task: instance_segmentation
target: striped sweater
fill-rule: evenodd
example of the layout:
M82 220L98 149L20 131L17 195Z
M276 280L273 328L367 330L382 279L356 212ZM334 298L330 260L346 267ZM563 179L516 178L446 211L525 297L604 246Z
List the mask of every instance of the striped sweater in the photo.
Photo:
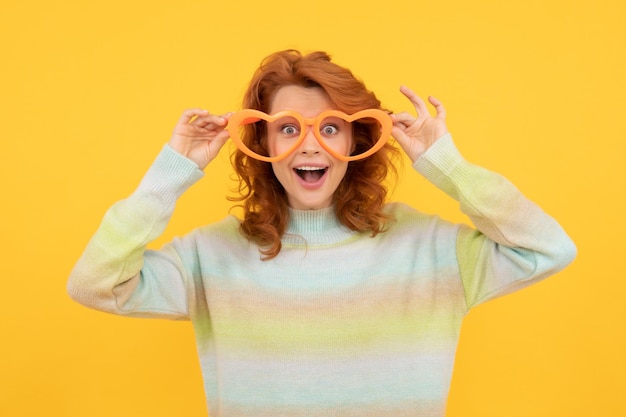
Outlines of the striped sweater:
M67 287L71 297L84 305L120 315L192 320L210 417L269 416L402 416L443 417L462 319L477 304L528 285L560 270L573 260L577 249L558 224L502 177L463 160L449 134L435 143L413 166L460 204L461 211L468 215L476 228L453 224L398 203L389 203L385 209L396 218L385 232L374 237L349 230L337 221L333 208L314 211L290 211L290 221L279 256L262 262L258 248L239 232L239 222L234 216L198 229L154 252L145 247L164 230L179 196L203 175L194 164L165 146L133 195L112 207L73 270Z

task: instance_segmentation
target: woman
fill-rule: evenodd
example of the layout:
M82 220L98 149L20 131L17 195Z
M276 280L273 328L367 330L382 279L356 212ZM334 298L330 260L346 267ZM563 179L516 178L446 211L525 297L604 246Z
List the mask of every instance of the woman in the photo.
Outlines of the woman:
M366 109L382 109L379 101L348 70L333 64L324 52L303 55L296 51L284 51L269 56L258 69L245 96L244 107L267 114L235 123L233 114L219 115L196 109L184 112L171 138L134 193L111 208L71 274L68 289L73 299L90 307L121 315L191 320L194 326L210 416L443 416L462 319L472 306L526 286L558 271L574 259L576 248L560 226L502 177L466 162L456 149L445 124L445 111L439 100L429 98L437 113L431 118L424 102L406 87L400 89L416 109L418 117L405 112L391 116L393 135L419 172L453 198L474 223L475 229L423 214L403 204L385 203L386 191L381 183L392 167L393 148L388 144L369 157L348 161L340 156L358 154L375 146L384 128L368 119L351 121L342 116L318 117L336 110L350 115ZM230 136L241 143L232 160L239 177L244 216L241 220L231 217L198 229L154 252L145 247L164 230L178 197L196 181Z

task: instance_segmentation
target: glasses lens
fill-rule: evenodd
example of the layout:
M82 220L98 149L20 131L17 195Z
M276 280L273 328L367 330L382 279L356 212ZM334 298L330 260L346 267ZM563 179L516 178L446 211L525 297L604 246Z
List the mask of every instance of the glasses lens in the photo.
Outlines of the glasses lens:
M352 151L352 137L353 127L351 123L339 117L333 116L322 119L317 125L317 137L322 142L322 146L329 148L334 152L343 156L349 156Z
M268 156L277 157L292 153L298 145L298 141L305 130L307 126L302 126L299 120L292 116L285 116L270 122L265 121L261 121L267 137L267 148Z
M365 117L356 119L352 122L348 122L338 117L330 117L325 119L320 123L319 128L320 137L329 148L343 156L357 157L368 152L379 142L381 135L381 125L379 121L372 117Z

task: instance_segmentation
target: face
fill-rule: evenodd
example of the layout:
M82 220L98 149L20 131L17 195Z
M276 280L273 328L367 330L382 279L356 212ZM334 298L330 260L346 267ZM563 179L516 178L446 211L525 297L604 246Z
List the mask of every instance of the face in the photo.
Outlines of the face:
M334 158L323 149L315 137L311 127L303 126L307 130L305 138L299 147L288 157L272 164L273 171L287 193L289 206L294 209L305 210L326 208L332 205L334 193L346 173L348 163ZM323 111L335 109L324 91L319 88L307 88L299 86L286 86L279 89L272 100L269 113L273 114L285 110L292 110L300 113L306 118L314 118ZM300 126L287 119L268 125L268 144L270 157L284 153L298 137ZM351 130L350 124L342 120L328 119L320 128L320 133L335 150L345 154L352 145Z

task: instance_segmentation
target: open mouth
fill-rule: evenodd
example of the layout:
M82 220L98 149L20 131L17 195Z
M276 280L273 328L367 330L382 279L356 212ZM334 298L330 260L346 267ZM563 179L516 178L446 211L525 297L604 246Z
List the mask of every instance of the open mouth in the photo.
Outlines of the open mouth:
M328 169L328 167L301 166L301 167L294 168L295 173L302 179L307 182L313 183L319 181L324 175Z

